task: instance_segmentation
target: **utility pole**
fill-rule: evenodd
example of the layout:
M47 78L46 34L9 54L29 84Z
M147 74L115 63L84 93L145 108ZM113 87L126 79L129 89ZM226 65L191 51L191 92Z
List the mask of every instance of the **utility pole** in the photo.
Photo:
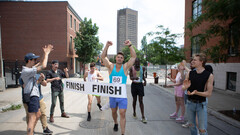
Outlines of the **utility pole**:
M2 49L1 34L1 15L0 18L0 91L4 91L5 89L5 80L3 74L3 64L2 53Z
M168 62L167 53L167 43L165 43L165 56L166 60L165 73L165 87L167 87L167 78L168 74L167 73L168 69L167 66Z

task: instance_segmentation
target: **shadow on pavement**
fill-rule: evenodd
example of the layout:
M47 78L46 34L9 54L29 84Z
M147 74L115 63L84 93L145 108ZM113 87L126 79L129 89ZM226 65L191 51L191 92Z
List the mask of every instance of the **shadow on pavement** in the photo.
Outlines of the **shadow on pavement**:
M10 130L8 130L0 132L1 135L22 135L26 134L26 131Z
M71 118L73 116L81 118L86 118L87 116L87 112L86 114L76 113L67 113Z
M221 113L236 120L240 122L240 110L233 110L235 111L231 110L220 110L222 111L218 111Z

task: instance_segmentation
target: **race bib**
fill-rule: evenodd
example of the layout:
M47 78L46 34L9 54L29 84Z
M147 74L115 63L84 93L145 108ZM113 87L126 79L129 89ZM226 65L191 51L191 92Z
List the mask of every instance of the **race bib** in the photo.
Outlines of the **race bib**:
M112 83L115 83L122 84L122 76L112 76Z

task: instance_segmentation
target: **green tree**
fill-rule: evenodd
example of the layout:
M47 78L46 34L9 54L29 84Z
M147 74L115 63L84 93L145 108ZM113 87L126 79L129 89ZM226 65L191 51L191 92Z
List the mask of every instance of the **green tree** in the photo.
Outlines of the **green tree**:
M240 25L240 1L238 0L204 0L202 3L202 14L197 18L192 20L191 22L187 22L186 28L191 32L186 32L187 37L189 35L191 39L193 38L192 31L195 27L196 28L205 22L210 22L210 23L209 27L205 29L197 36L201 39L199 39L200 46L204 46L210 39L215 38L217 37L218 41L214 44L211 44L211 47L209 47L203 50L202 51L209 55L211 59L214 63L222 62L226 62L227 59L231 56L236 55L234 56L239 56L239 51Z
M183 60L184 58L183 52L182 54L181 52L182 50L174 45L176 44L175 40L181 36L180 34L171 34L170 30L167 28L165 28L161 25L157 26L158 27L156 28L160 30L156 32L151 32L147 33L148 36L153 37L153 38L148 46L148 56L150 56L150 57L149 61L153 62L153 61L158 63L155 63L161 65L170 64L175 64L175 63Z
M97 57L100 53L101 49L102 51L103 44L99 42L99 38L97 35L99 27L94 23L93 25L91 19L87 20L87 18L83 18L85 19L80 23L80 27L79 32L76 32L76 36L74 39L76 54L78 55L77 60L82 63L83 63L84 67L85 67L85 65L86 63L95 62ZM85 68L84 69L83 67L83 73L85 72Z
M115 58L110 58L109 61L113 63L116 63L116 58L115 60L116 56L113 57Z
M144 65L146 62L146 58L145 60L144 55L142 51L137 50L135 46L133 46L134 49L136 53L137 57L137 59L138 57L141 63L141 65ZM122 51L124 55L124 62L126 62L130 59L131 55L130 57L130 51L128 47L127 46L123 48Z
M122 50L122 51L124 55L124 63L128 61L129 60L131 56L130 55L130 51L128 46L125 46ZM133 47L136 53L136 55L138 51L134 45ZM138 57L138 56L137 55L137 57Z
M158 44L160 43L153 41L155 42L150 42L152 43L148 44L147 50L148 48L147 53L148 51L147 55L148 61L154 65L158 64L160 65L167 62L165 62L166 59L164 57L164 53L165 55L164 51L164 47L160 45Z
M146 33L148 36L153 37L150 44L149 43L148 52L151 52L147 54L150 58L149 61L155 65L155 64L164 65L162 64L166 65L165 76L165 87L167 84L167 77L166 79L167 73L167 64L174 64L183 60L185 56L181 55L180 50L179 48L174 45L176 44L175 40L180 37L180 34L171 34L170 30L168 28L164 28L163 25L160 25L156 28L160 30L159 31Z

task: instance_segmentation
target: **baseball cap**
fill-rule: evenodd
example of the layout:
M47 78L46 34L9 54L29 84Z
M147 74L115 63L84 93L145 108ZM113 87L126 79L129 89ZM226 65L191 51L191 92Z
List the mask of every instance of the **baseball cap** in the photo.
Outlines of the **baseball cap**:
M27 61L31 59L36 59L40 57L41 56L37 56L33 53L29 53L25 55L24 60Z

